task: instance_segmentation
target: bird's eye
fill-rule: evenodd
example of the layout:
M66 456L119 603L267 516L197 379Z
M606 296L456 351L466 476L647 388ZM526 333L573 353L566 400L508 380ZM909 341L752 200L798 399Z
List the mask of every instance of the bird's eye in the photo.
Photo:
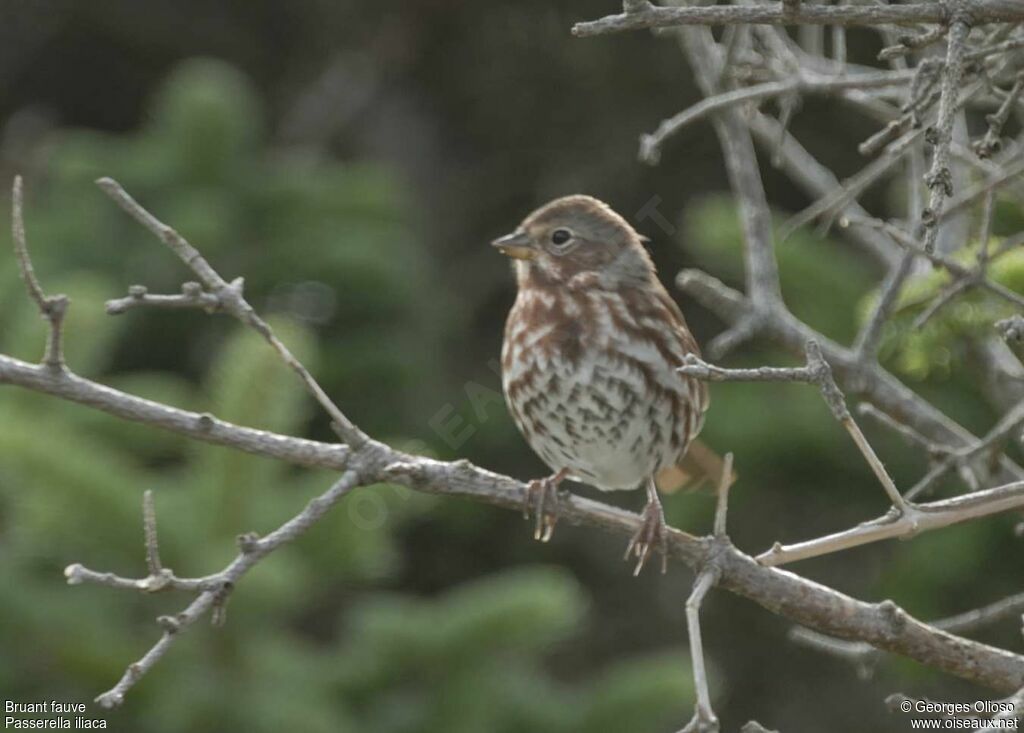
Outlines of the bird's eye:
M551 242L556 245L565 245L572 237L571 233L568 229L560 228L554 230L551 235Z

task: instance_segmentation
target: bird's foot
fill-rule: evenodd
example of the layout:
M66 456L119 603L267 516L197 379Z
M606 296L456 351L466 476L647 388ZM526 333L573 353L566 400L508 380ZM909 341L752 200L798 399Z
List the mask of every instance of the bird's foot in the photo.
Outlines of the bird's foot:
M661 572L666 574L668 557L667 546L667 527L660 502L656 500L648 502L643 511L641 525L631 539L626 549L624 560L629 561L632 554L637 560L633 575L638 576L653 552L659 552L661 556Z
M523 509L524 518L529 519L531 512L535 518L534 539L543 542L549 542L558 520L557 510L558 494L558 487L569 472L565 469L561 469L556 473L544 478L531 480L528 484L524 494Z

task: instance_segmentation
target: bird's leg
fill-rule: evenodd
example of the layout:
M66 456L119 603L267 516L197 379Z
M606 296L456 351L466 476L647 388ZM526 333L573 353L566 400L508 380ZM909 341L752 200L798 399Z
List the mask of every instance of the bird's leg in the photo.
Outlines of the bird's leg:
M555 509L557 505L557 492L559 485L566 477L569 469L563 468L550 476L544 478L531 480L528 484L524 495L523 510L524 518L529 519L532 510L535 518L534 539L544 542L549 541L559 518Z
M663 574L667 571L667 542L666 523L655 483L652 477L646 484L646 488L648 501L642 513L642 523L631 539L627 547L624 560L629 560L631 555L636 556L637 562L633 575L638 576L653 551L659 551L662 557L661 570Z

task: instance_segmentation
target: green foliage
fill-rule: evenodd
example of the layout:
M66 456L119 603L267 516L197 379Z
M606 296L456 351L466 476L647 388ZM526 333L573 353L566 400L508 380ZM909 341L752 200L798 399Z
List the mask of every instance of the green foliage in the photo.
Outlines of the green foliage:
M623 730L656 730L680 714L690 684L676 652L670 663L668 655L618 663L603 671L595 681L570 686L546 673L538 656L554 644L572 640L584 619L586 600L582 589L564 570L536 568L502 573L454 590L433 601L414 601L404 597L378 598L353 610L348 644L339 649L338 686L343 697L364 701L360 729L398 733L429 730L471 732L484 730L498 733L537 730L570 733Z
M782 290L787 303L795 315L813 328L840 342L847 341L855 335L857 323L852 317L851 305L859 300L872 286L876 275L856 251L830 237L820 235L809 229L799 229L783 239L780 233L782 219L778 218L775 229L775 252L779 267ZM704 268L725 280L741 281L743 270L743 234L733 198L714 195L701 201L687 210L684 240Z
M72 369L141 396L248 425L299 435L318 429L316 410L294 376L260 338L221 317L189 312L104 315L103 301L139 281L155 292L173 292L190 274L172 255L94 189L92 179L108 174L197 245L226 276L245 274L247 295L269 317L276 332L363 426L399 442L422 428L425 413L412 395L434 395L439 379L434 349L448 323L401 187L389 170L362 164L342 165L269 148L261 107L248 81L229 66L206 60L183 63L155 98L147 125L134 136L64 131L53 141L45 180L28 180L27 223L32 254L47 291L70 294L66 353ZM132 693L123 709L106 715L113 729L174 733L215 731L406 732L547 731L660 730L681 716L688 685L680 655L635 658L556 678L548 657L586 630L588 595L567 572L536 567L493 574L429 597L391 592L408 568L405 532L411 525L457 526L468 542L481 531L458 505L384 485L360 488L300 540L265 559L234 591L225 628L194 627ZM134 577L143 572L141 492L154 490L163 562L185 576L220 570L234 555L239 532L270 532L336 478L117 420L86 408L9 388L0 393L0 687L10 699L87 701L109 686L158 638L154 616L178 611L187 600L181 593L149 597L93 586L66 587L62 569L72 561ZM0 257L0 351L35 362L41 354L45 330L7 257Z
M92 183L101 176L113 177L155 214L193 241L226 277L245 275L247 296L261 312L277 311L317 327L324 360L334 367L324 371L324 386L370 429L408 424L423 411L403 385L437 382L440 370L435 346L443 336L445 299L437 297L435 279L413 226L415 216L401 182L384 167L357 163L339 164L296 151L271 149L261 104L248 79L222 62L200 59L181 64L154 97L146 124L134 135L111 135L80 131L61 132L51 143L45 181L27 180L27 227L36 268L47 275L47 288L66 286L54 273L93 278L96 297L114 297L138 281L154 292L174 292L193 275L148 233L116 207ZM133 368L196 370L209 361L210 341L193 338L201 314L134 314L123 316L133 330L120 336ZM71 319L89 319L87 336L71 335L102 357L110 352L101 335L116 328L91 302L73 305ZM15 288L9 263L5 263L0 305L11 302L19 313L29 308ZM80 370L105 366L77 361L71 361ZM367 389L365 385L388 385L388 390ZM0 312L0 328L8 316L6 309Z
M948 377L956 368L965 366L965 343L969 339L990 331L994 322L1015 312L1014 307L1006 301L980 288L973 288L958 295L954 301L944 306L921 327L915 329L914 322L944 291L953 279L945 269L930 269L908 277L895 309L893 317L883 332L882 356L901 373L918 380L931 376ZM1024 251L1017 247L993 260L986 271L992 281L1018 293L1024 293ZM967 268L976 267L980 244L975 242L948 257ZM877 293L864 300L860 308L865 319L878 298ZM989 255L993 256L1000 248L1000 241L995 240L989 243Z

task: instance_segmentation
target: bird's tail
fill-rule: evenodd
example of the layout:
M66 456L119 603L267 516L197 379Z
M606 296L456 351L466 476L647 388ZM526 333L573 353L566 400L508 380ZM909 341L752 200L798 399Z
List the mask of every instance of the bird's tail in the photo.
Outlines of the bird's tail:
M725 469L724 458L698 438L692 441L684 455L677 464L664 468L655 475L655 484L661 493L671 494L681 490L696 491L708 485L714 490L720 485L720 480ZM738 476L734 470L728 480L728 486L732 485Z

